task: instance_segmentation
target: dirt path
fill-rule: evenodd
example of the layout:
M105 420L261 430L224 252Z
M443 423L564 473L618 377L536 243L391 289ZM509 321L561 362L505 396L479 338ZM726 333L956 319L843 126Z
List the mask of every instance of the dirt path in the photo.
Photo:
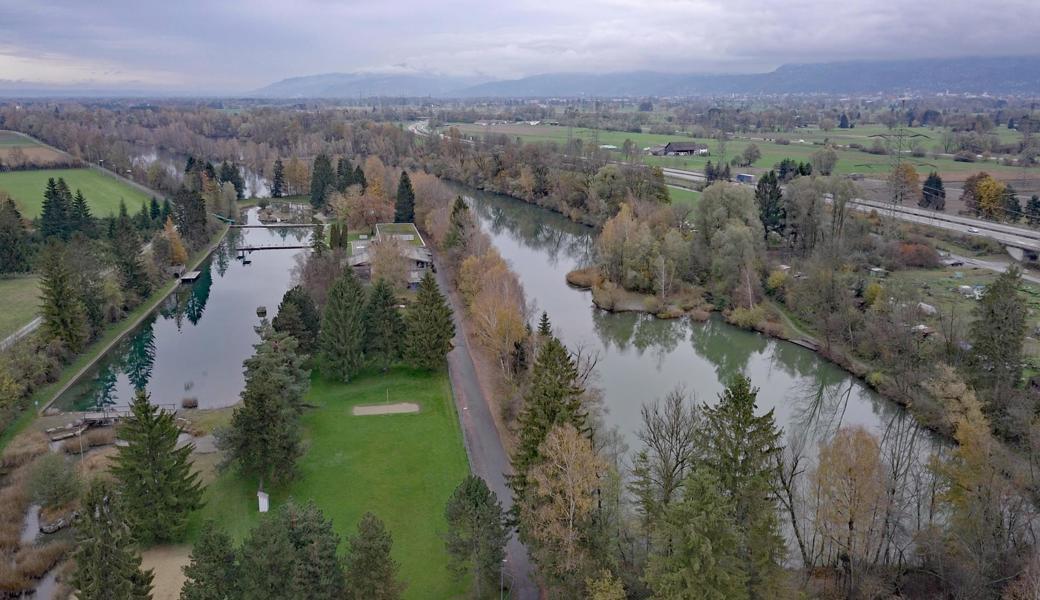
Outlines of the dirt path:
M142 569L154 569L152 600L178 600L181 588L186 579L181 568L188 564L191 550L191 545L177 545L175 546L160 546L148 549L142 553Z

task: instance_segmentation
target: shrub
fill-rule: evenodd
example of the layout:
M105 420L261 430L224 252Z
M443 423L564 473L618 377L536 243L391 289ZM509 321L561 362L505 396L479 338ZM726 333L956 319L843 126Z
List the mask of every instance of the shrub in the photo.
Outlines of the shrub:
M75 470L63 456L51 453L40 458L32 465L29 481L29 489L34 502L44 507L55 507L69 503L77 497L80 489L80 482Z
M771 272L766 281L766 288L769 293L782 300L784 298L787 284L789 280L789 274L785 271L777 270L772 272Z
M745 329L754 329L765 317L765 311L762 305L758 305L753 308L749 309L742 307L734 308L729 314L727 320L732 324Z
M106 446L114 443L116 438L115 428L107 427L103 428L91 429L86 432L86 442L92 447Z
M882 286L877 282L871 282L866 287L863 295L865 303L869 306L873 306L877 301L883 292Z
M703 308L697 308L690 311L689 315L692 320L700 322L705 322L710 318L711 312Z
M938 254L932 247L925 244L909 242L911 243L901 243L898 251L900 262L907 266L925 268L934 268L938 267L940 263Z
M27 464L37 457L48 452L49 448L49 439L40 431L31 431L20 434L12 440L0 458L0 468L5 470L15 468Z
M40 579L63 559L71 550L73 545L69 542L65 541L32 546L21 550L16 557L15 566L19 574L24 578L30 580Z
M959 151L954 155L953 160L959 162L974 163L977 159L975 153L967 151Z

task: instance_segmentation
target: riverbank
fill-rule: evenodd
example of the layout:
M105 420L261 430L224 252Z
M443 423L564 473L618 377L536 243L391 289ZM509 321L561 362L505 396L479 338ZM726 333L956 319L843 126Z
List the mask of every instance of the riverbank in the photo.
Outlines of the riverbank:
M58 397L81 377L113 347L138 326L172 293L180 286L180 280L174 279L161 287L120 321L106 327L105 332L69 364L63 367L61 375L53 382L40 388L28 398L25 409L0 436L0 451L37 416L42 414ZM194 253L189 261L188 270L194 270L213 253L224 239L229 229L228 225L223 225L218 233L207 247Z

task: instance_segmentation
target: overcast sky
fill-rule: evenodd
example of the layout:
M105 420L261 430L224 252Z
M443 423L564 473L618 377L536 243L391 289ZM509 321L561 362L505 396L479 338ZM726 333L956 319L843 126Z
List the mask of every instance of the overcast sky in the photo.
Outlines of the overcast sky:
M1040 22L1040 0L524 0L0 0L0 80L33 82L158 87L200 91L247 91L286 77L331 72L399 70L509 78L545 72L651 70L689 72L759 72L790 62L819 62L850 59L988 55L1038 54L1036 28Z

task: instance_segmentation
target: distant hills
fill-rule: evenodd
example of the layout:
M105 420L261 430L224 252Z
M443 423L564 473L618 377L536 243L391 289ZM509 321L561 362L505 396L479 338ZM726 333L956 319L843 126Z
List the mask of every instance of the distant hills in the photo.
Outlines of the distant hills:
M600 74L584 73L541 74L512 80L482 81L473 78L443 77L429 75L342 73L297 77L276 82L250 94L259 97L279 98L384 96L485 97L599 97L685 96L733 94L864 94L882 92L1040 94L1040 56L1022 57L980 57L878 61L857 61L784 65L770 72L755 74L681 74L643 71Z

